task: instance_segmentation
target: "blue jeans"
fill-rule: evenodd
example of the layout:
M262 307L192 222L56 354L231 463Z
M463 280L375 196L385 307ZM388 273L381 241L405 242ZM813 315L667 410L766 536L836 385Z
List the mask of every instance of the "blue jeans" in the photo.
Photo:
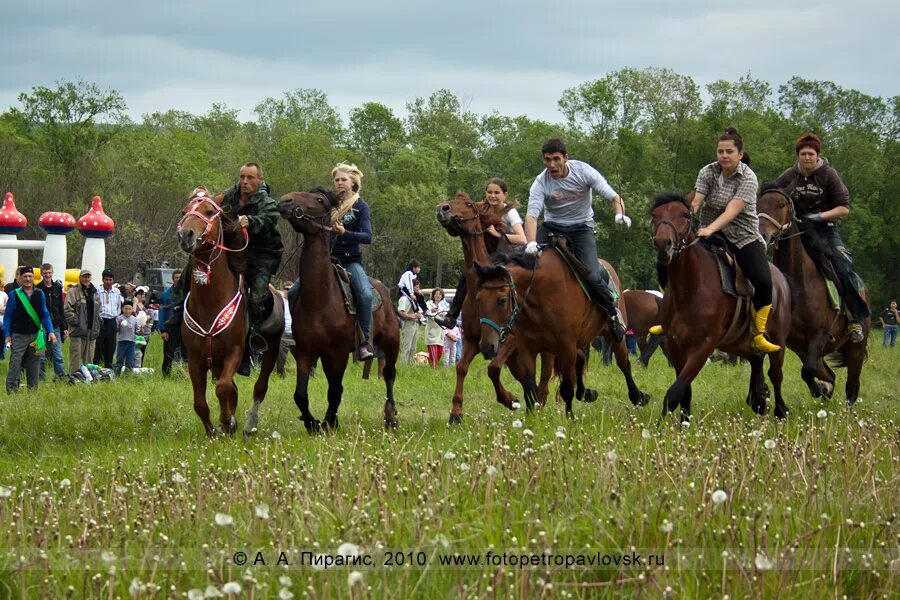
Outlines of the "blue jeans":
M62 341L58 336L56 344L51 344L49 340L46 342L47 346L47 351L39 358L40 380L46 380L46 362L48 353L51 357L54 371L58 379L66 375L62 350ZM56 335L61 336L61 332L57 330Z
M883 332L883 347L887 347L890 342L890 347L894 347L896 342L898 331L898 325L885 325Z
M117 375L121 373L124 366L131 370L134 363L135 353L135 341L119 341L117 344L116 357L115 372Z
M373 291L362 265L357 262L342 265L350 273L351 283L356 301L357 317L361 328L366 339L369 339L371 326L373 295Z

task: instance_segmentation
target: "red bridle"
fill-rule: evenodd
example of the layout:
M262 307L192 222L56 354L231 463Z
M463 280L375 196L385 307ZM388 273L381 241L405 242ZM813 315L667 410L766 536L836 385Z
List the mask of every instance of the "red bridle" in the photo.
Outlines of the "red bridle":
M198 237L200 243L198 248L209 247L206 262L197 257L197 251L193 253L195 261L201 266L201 270L209 277L212 264L221 256L222 252L240 252L247 248L249 241L247 229L243 227L244 244L241 248L233 249L226 247L223 243L223 230L221 226L221 219L223 212L221 206L212 200L204 191L200 190L192 197L187 211L179 222L178 227L179 232L184 228L185 220L189 217L195 217L206 225ZM209 217L198 210L203 203L207 203L213 208L214 214ZM216 230L216 240L211 240L207 237L215 221L219 221L219 225Z

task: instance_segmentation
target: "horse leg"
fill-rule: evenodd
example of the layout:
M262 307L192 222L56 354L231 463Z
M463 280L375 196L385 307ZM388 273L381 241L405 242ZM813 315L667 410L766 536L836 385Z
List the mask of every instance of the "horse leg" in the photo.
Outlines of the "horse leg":
M455 391L452 400L452 406L448 422L452 425L461 423L463 414L463 396L464 382L467 375L470 363L474 358L478 351L478 340L473 341L464 337L462 354L456 366L456 370L457 378Z
M574 384L577 377L577 365L578 361L577 354L573 356L557 355L558 362L561 379L559 391L562 398L565 404L566 416L572 420L574 416L572 405L575 394L575 389Z
M210 412L206 398L207 370L204 364L199 364L199 361L189 361L188 365L188 369L192 385L194 400L193 405L195 411L201 420L208 436L212 438L215 434L215 430L209 418Z
M322 425L328 431L335 431L339 428L338 415L338 410L341 402L343 389L342 381L349 357L348 354L341 353L338 357L322 357L322 364L328 383L328 390L327 394L328 402L328 407Z
M835 373L821 356L817 363L817 369L816 376L818 380L818 388L822 397L829 401L832 397L834 392L836 379Z
M785 355L785 351L783 347L782 350L776 353L769 354L769 365L768 376L773 385L775 400L774 416L778 419L785 419L789 411L785 403L782 395L783 367Z
M396 377L396 360L395 360L384 365L383 373L383 377L386 387L386 396L384 408L384 423L386 429L396 429L398 426L398 421L393 389L394 384ZM371 364L372 360L367 362Z
M634 406L644 406L650 401L650 395L639 389L633 379L627 347L625 340L615 343L610 333L609 336L608 342L612 345L616 359L617 366L624 376L628 390L629 399Z
M847 359L847 380L845 386L845 392L848 406L853 406L858 398L860 386L860 378L863 364L865 357L865 347L861 344L853 344L858 347L847 350L845 345L844 352L848 354Z
M833 382L829 391L828 386L816 381L816 377L822 370L819 366L822 361L822 353L825 347L825 339L822 335L811 341L806 350L806 356L803 357L803 366L800 370L800 375L813 398L819 398L826 395L827 392L833 391L834 387Z
M279 350L279 340L268 339L269 350L263 356L259 375L254 385L253 392L253 403L247 415L247 420L243 432L245 437L255 434L258 429L258 410L267 393L270 376L274 368L277 361Z
M378 361L378 377L384 380L386 388L386 395L384 409L384 421L386 429L394 429L398 427L398 421L394 395L394 387L397 371L396 366L400 351L400 345L399 328L389 327L388 324L394 315L388 316L387 310L383 308L383 312L374 319L373 327L377 327L378 334L372 337L380 351ZM390 302L385 300L383 307L390 307ZM365 364L371 364L375 361L369 361Z
M500 378L503 365L513 356L512 361L507 365L513 375L522 385L525 390L527 387L523 379L527 377L527 371L521 368L521 353L517 351L517 345L513 339L509 339L501 345L499 351L488 365L487 374L494 387L497 402L509 409L514 410L513 405L516 400L515 396L502 385ZM533 408L533 397L531 406L528 406L528 397L526 393L526 405L530 413Z
M541 364L540 379L538 383L537 404L541 407L545 406L549 393L549 382L553 372L553 356L549 353L545 352L540 354Z
M663 408L660 422L669 412L673 412L678 405L682 405L682 418L690 416L690 407L683 404L683 400L686 394L691 394L691 383L705 365L715 346L712 340L707 339L703 341L702 345L692 347L688 350L671 340L671 344L667 349L669 354L672 358L677 375L675 381L667 391L663 401Z
M648 367L650 359L656 350L661 344L662 336L653 335L649 335L649 338L640 354L639 361L644 367Z
M237 429L236 410L238 399L238 390L233 378L234 373L241 359L240 352L236 355L227 357L222 367L217 373L214 368L213 373L216 380L216 393L220 406L220 421L223 431L231 436Z
M763 356L755 354L748 357L748 361L751 367L751 374L747 402L757 415L766 415L767 401L765 390L765 383L763 375Z
M576 362L576 381L575 398L583 401L587 403L591 403L596 401L598 397L597 390L590 388L586 388L584 381L588 368L590 353L590 345L588 344L583 349L578 352Z
M311 368L313 361L313 357L305 353L297 353L297 377L294 395L294 401L300 412L300 419L310 435L320 432L320 422L314 418L309 409L309 402L308 387Z

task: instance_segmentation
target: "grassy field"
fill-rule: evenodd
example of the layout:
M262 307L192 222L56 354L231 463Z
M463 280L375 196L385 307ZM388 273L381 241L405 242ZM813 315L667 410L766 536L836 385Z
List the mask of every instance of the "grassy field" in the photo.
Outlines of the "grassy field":
M900 587L900 533L896 519L900 485L897 382L900 353L872 345L858 406L849 411L843 401L843 370L835 399L826 404L808 397L794 355L788 359L784 394L792 412L786 424L755 416L744 403L748 366L708 365L694 385L694 421L686 428L673 419L657 427L661 399L674 374L657 354L648 370L635 366L637 383L654 397L649 407L632 409L620 374L593 356L588 383L600 391L599 402L575 405L576 421L567 420L559 403L530 416L496 405L480 357L470 373L464 425L450 429L446 423L455 375L451 370L401 367L397 382L400 430L386 434L381 428L382 382L361 380L358 364L347 370L339 433L311 438L300 424L292 398L293 363L286 379L274 378L256 437L206 439L192 408L189 382L183 371L167 381L157 375L90 386L42 385L36 394L0 395L0 597L148 598L152 597L333 598L584 598L601 596L662 598L896 598ZM312 383L315 416L325 413L324 376ZM241 426L252 382L240 379ZM160 363L152 348L147 364Z

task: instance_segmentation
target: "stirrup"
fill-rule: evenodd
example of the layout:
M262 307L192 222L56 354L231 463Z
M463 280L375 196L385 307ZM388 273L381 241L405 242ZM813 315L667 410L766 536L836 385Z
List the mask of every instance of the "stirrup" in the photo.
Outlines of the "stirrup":
M664 333L662 325L659 324L651 326L648 330L648 332L653 335L663 335Z
M850 343L859 343L863 341L864 337L864 332L861 323L857 321L852 321L848 324L847 331Z
M268 345L264 337L258 333L251 333L248 339L248 345L250 353L255 354L264 354L268 349Z

